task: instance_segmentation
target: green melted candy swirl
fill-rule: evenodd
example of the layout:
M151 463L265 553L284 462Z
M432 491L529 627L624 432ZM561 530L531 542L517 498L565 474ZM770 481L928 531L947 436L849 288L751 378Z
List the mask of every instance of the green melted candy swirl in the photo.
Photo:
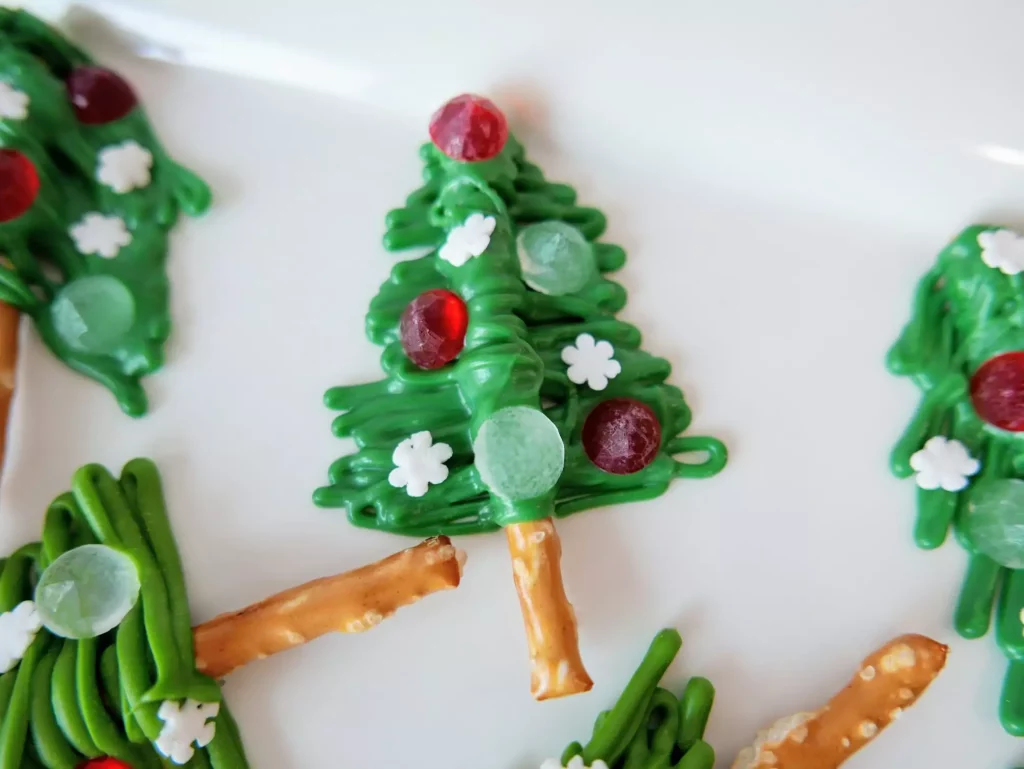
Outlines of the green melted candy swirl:
M720 472L726 461L725 445L711 437L682 437L692 418L681 390L666 383L671 364L642 350L640 330L614 317L627 301L624 289L605 275L622 267L626 254L620 246L595 242L606 226L602 212L577 206L573 188L546 181L538 168L526 162L521 145L512 137L500 155L490 161L466 164L451 161L431 145L423 146L426 184L410 196L405 207L388 214L384 243L391 250L429 246L430 254L397 264L371 303L365 326L370 340L384 348L380 361L386 377L375 383L331 388L324 397L328 407L344 412L333 421L335 435L354 438L359 450L336 461L329 470L330 484L316 491L314 501L324 507L344 507L354 524L414 536L490 532L504 525L660 496L675 477L702 478ZM473 440L482 422L499 409L511 406L539 408L557 427L565 445L565 467L557 487L537 499L512 502L490 493L473 464ZM584 419L599 402L616 397L638 398L653 409L662 427L663 443L656 459L637 473L617 476L597 468L586 455L580 438ZM600 276L576 293L554 297L531 290L523 283L515 240L520 227L548 219L573 224L591 242ZM469 322L464 348L456 361L439 370L420 370L406 358L399 339L399 318L408 304L423 291L442 288L458 294L468 306ZM410 435L424 430L453 449L448 479L416 498L387 483L395 446ZM570 382L560 352L583 332L611 342L623 370L600 393ZM457 267L437 256L450 231L474 212L495 217L496 225L486 252ZM690 452L707 453L702 463L687 463L675 457Z
M139 571L141 590L139 601L117 628L96 638L66 640L41 629L19 663L0 677L0 769L74 769L87 759L111 755L135 769L158 769L173 765L152 747L164 724L156 714L163 700L222 702L219 684L196 671L189 608L181 564L166 512L159 476L152 461L140 459L127 463L119 480L98 464L82 467L74 476L71 491L56 498L46 512L42 541L21 547L3 562L0 574L0 611L6 612L33 596L35 583L44 568L68 549L91 543L105 544L129 555ZM214 740L183 766L195 769L245 769L248 765L237 728L225 704L220 705Z
M676 630L666 629L656 635L637 670L612 708L599 714L590 739L585 746L576 741L567 747L561 757L562 766L567 765L574 756L581 755L587 767L601 760L611 769L712 769L715 761L715 751L703 738L714 700L715 690L709 679L698 677L690 679L680 697L660 685L661 679L682 646L682 638Z
M0 266L0 299L31 316L44 342L66 365L111 389L124 412L137 417L147 410L147 400L139 379L161 367L164 357L163 347L171 331L167 272L168 234L182 211L192 216L204 212L212 199L206 183L170 158L157 139L142 108L138 105L116 120L101 124L82 124L76 119L64 80L75 68L93 64L87 55L42 22L24 11L0 9L0 81L29 97L25 119L0 119L0 147L20 153L34 165L40 184L32 206L18 217L0 224L0 250L7 258ZM135 142L152 156L149 183L121 194L97 179L100 151L130 141ZM69 231L89 213L121 218L132 239L111 258L79 251Z

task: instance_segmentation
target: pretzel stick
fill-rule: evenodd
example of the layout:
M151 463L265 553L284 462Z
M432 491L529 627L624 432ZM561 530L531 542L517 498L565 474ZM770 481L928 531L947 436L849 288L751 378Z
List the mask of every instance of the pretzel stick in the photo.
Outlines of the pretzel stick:
M579 650L576 620L573 609L565 594L560 568L561 548L560 540L551 517L539 521L507 525L506 531L513 568L513 574L526 630L531 662L531 693L537 701L589 691L594 684L583 665Z
M8 303L0 302L0 467L2 467L6 443L9 411L14 389L18 347L18 333L20 312Z
M440 536L429 539L413 547L353 571L316 580L280 593L239 611L223 614L193 629L197 670L215 678L221 678L242 665L300 645L331 631L354 633L371 629L399 609L435 592L456 587L460 584L462 553L452 546L448 537Z
M733 769L835 769L872 739L914 703L945 665L948 647L921 635L904 635L891 641L867 657L847 686L818 711L798 714L781 719L759 735L753 746L742 751L733 765Z

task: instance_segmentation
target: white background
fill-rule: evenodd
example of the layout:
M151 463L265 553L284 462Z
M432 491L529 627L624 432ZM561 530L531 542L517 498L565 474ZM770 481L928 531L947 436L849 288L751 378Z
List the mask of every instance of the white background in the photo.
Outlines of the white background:
M197 622L314 577L356 567L413 542L348 526L342 512L315 509L309 497L346 445L332 437L321 393L331 385L378 378L377 350L362 337L364 311L394 261L379 245L384 213L419 184L418 150L432 107L463 89L487 92L504 104L534 160L610 215L609 241L624 244L630 259L619 277L631 295L623 317L644 330L646 348L669 359L696 413L693 433L720 435L732 450L729 468L714 480L679 482L657 501L582 514L562 523L565 579L580 620L583 656L597 684L587 695L537 705L529 696L525 643L503 535L463 539L470 561L460 590L427 598L364 636L334 635L232 674L226 689L255 769L418 766L422 769L531 769L574 739L586 740L596 713L611 704L658 628L679 627L685 646L666 683L678 690L689 673L710 676L719 692L707 735L725 767L760 726L793 711L814 708L844 684L864 654L898 632L924 632L952 645L949 667L916 707L846 766L1009 769L1024 749L998 725L997 706L1005 663L992 638L969 642L954 637L950 619L966 557L954 543L930 554L913 547L914 488L889 476L887 455L917 402L913 387L886 374L883 355L906 319L915 282L950 235L977 219L1024 223L1024 76L1019 45L1024 7L1014 2L921 1L632 2L435 0L431 2L161 0L99 7L121 32L77 11L70 19L75 36L134 82L170 152L209 180L217 196L211 214L177 229L170 265L176 326L165 371L147 381L153 413L139 422L123 416L108 392L63 368L27 329L0 513L1 550L38 536L43 511L80 464L152 456L162 468ZM129 50L178 62L143 61Z

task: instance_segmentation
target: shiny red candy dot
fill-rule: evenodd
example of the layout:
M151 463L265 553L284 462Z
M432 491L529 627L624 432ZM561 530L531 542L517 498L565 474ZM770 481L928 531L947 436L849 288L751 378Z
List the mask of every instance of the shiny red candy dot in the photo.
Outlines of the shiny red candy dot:
M661 444L661 426L652 409L642 402L631 398L614 398L599 403L586 418L582 433L582 444L587 455L596 466L612 474L629 474L639 471L652 462L657 455Z
M113 71L97 66L87 66L74 69L67 79L66 84L69 99L79 122L90 125L107 123L122 118L136 106L137 100L133 90L126 81Z
M134 769L131 765L112 757L102 757L98 758L90 759L79 765L76 769Z
M0 222L6 222L16 219L27 211L32 205L37 195L39 187L39 179L35 166L25 155L13 149L0 149Z
M463 349L468 322L468 312L464 301L455 293L440 288L419 294L403 311L400 322L400 338L402 347L409 359L417 366L424 369L437 369L455 359Z
M1011 352L994 357L982 364L971 378L970 387L970 397L975 410L981 419L1001 429L1013 432L1024 432L1024 352Z
M430 122L429 133L434 145L448 157L461 162L473 162L491 159L500 153L508 138L508 128L505 116L489 99L470 94L463 94L450 100L435 113Z

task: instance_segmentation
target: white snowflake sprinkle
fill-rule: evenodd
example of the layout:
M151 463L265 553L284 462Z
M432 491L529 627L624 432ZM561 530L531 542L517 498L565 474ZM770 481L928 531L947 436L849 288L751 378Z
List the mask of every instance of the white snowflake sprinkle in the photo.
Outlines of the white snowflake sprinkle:
M1016 275L1024 271L1024 237L1009 229L987 230L978 234L977 241L982 250L980 256L986 265L1007 275Z
M119 194L146 187L151 181L152 154L132 139L120 144L109 146L101 150L98 155L97 180L106 185Z
M976 474L981 466L979 461L971 457L963 443L955 439L948 439L943 436L934 436L927 441L922 449L914 453L910 459L910 467L916 471L916 483L921 488L927 490L943 489L950 492L962 491L969 484L968 478Z
M587 333L582 333L576 339L575 345L566 346L561 353L562 360L568 365L567 376L575 384L587 383L590 388L597 391L605 389L609 380L617 376L621 371L621 365L614 358L614 347L606 340L595 341L593 336Z
M596 760L588 767L585 763L581 755L576 755L565 765L565 769L608 769L607 763L600 759ZM555 758L548 758L541 764L540 769L562 769L562 765L559 759Z
M157 750L176 764L186 764L194 755L193 743L200 748L205 747L214 739L216 728L214 720L219 712L220 703L202 703L187 698L183 703L168 700L162 703L156 715L165 723L155 743Z
M84 216L80 222L70 228L69 232L79 252L85 254L95 254L107 258L112 258L116 256L121 248L130 244L132 237L121 218L116 216L106 216L97 212L90 212Z
M404 440L395 449L391 458L395 466L388 476L389 483L396 488L405 487L407 494L412 497L420 497L427 493L429 485L442 483L448 476L449 471L445 463L453 454L451 447L444 443L433 443L430 431L421 431Z
M446 261L457 267L463 265L471 258L479 256L484 253L489 245L492 234L496 226L496 219L492 216L485 216L480 213L474 213L469 215L463 224L455 227L449 231L446 241L439 251L439 256Z
M41 621L38 615L34 602L26 599L9 611L0 614L0 673L4 673L12 669L22 658L41 627Z
M0 82L0 118L12 120L24 120L28 115L28 108L30 100L28 95L5 82Z

